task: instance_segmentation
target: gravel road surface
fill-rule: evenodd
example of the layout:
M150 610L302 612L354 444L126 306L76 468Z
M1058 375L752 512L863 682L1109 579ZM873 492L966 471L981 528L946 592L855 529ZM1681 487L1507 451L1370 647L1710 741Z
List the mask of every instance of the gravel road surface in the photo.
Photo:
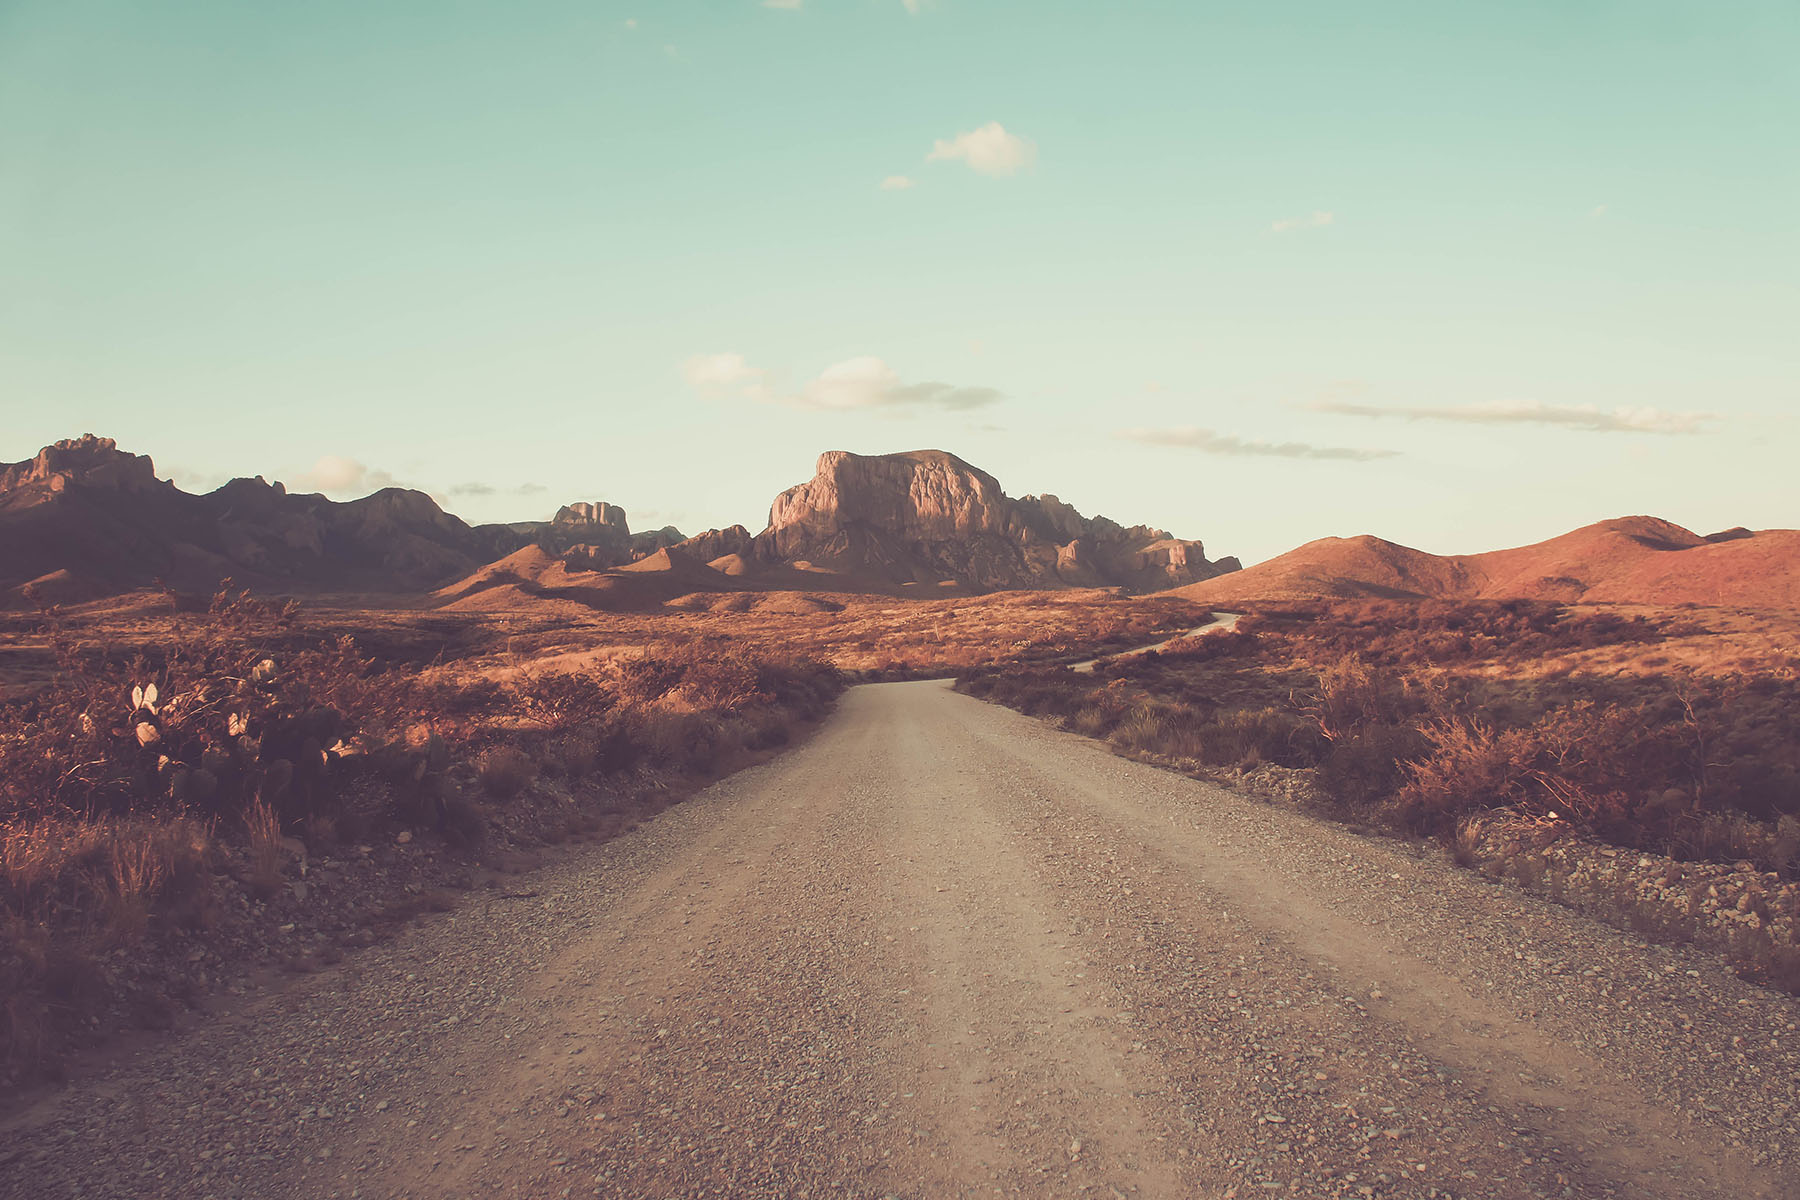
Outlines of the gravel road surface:
M1745 985L1704 955L1650 946L1397 844L1377 841L1109 754L1103 747L928 682L854 688L819 734L781 758L731 777L619 840L571 851L563 860L236 1011L132 1053L0 1125L0 1194L10 1197L1202 1197L1779 1197L1800 1195L1800 1003Z

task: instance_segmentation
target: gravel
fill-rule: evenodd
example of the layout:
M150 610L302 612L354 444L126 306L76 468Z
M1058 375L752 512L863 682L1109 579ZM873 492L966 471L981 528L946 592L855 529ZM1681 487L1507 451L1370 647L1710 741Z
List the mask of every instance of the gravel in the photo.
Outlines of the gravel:
M931 682L856 688L821 732L783 757L732 777L620 839L584 848L315 974L295 979L94 1070L0 1126L0 1195L21 1197L526 1196L1108 1196L1791 1197L1800 1106L1800 1004L1739 982L1715 958L1644 943L1420 853L1146 766Z

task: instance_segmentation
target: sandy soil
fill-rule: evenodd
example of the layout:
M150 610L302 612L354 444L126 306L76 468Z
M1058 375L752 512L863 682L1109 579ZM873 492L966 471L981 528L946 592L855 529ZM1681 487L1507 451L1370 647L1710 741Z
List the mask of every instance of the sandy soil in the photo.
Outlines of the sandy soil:
M1744 985L1707 957L1646 945L1413 852L1122 759L1027 718L926 683L855 688L819 735L786 756L728 779L627 836L588 850L235 1014L136 1054L0 1127L0 1193L10 1197L1029 1196L1781 1197L1794 1195L1800 1099L1800 1003Z

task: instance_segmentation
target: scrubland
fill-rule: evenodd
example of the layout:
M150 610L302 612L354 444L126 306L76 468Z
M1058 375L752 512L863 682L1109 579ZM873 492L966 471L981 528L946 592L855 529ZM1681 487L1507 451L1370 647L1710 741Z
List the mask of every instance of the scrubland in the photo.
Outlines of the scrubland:
M685 608L623 613L511 612L466 614L378 607L350 598L304 606L263 600L225 584L211 598L145 594L106 604L0 617L0 1078L22 1081L56 1070L68 1051L118 1027L161 1026L256 966L307 971L427 910L454 906L470 891L506 896L506 875L551 844L612 836L721 774L780 748L820 716L845 683L1122 648L1193 623L1192 604L1094 593L1015 594L924 602L861 597L702 598Z
M105 1026L164 1024L244 960L298 966L369 938L422 909L448 906L485 869L503 868L520 850L577 837L609 836L730 767L786 743L841 690L843 675L815 658L714 642L639 637L630 652L543 670L479 630L455 630L372 620L366 642L346 633L347 613L313 614L225 587L201 613L149 612L136 621L68 619L54 611L16 622L41 650L30 683L0 705L0 1068L20 1080L54 1068L63 1052ZM463 659L430 667L449 647Z
M1752 978L1800 989L1800 956L1794 944L1800 885L1800 653L1791 616L1700 609L1612 610L1526 602L1456 604L1361 602L1266 609L1243 617L1234 631L1176 643L1161 652L1102 662L1091 676L1052 666L1010 666L967 673L961 688L1107 741L1120 751L1202 774L1225 776L1342 820L1394 834L1440 839L1459 858L1646 932L1716 944Z

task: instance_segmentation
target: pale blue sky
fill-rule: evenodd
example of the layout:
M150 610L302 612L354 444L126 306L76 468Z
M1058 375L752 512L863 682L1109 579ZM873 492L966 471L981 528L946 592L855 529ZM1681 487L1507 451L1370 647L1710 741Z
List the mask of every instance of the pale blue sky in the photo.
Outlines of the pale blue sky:
M639 525L761 524L774 491L807 477L819 450L949 449L996 474L1013 494L1050 490L1090 512L1159 525L1253 561L1322 534L1376 533L1440 552L1532 541L1601 517L1648 511L1700 529L1799 524L1794 411L1800 392L1800 8L1787 0L1662 3L1066 3L1020 0L807 0L791 11L747 0L243 3L0 0L0 461L86 430L114 436L193 488L236 474L373 483L389 477L433 492L468 520L536 518L577 497L620 503Z

